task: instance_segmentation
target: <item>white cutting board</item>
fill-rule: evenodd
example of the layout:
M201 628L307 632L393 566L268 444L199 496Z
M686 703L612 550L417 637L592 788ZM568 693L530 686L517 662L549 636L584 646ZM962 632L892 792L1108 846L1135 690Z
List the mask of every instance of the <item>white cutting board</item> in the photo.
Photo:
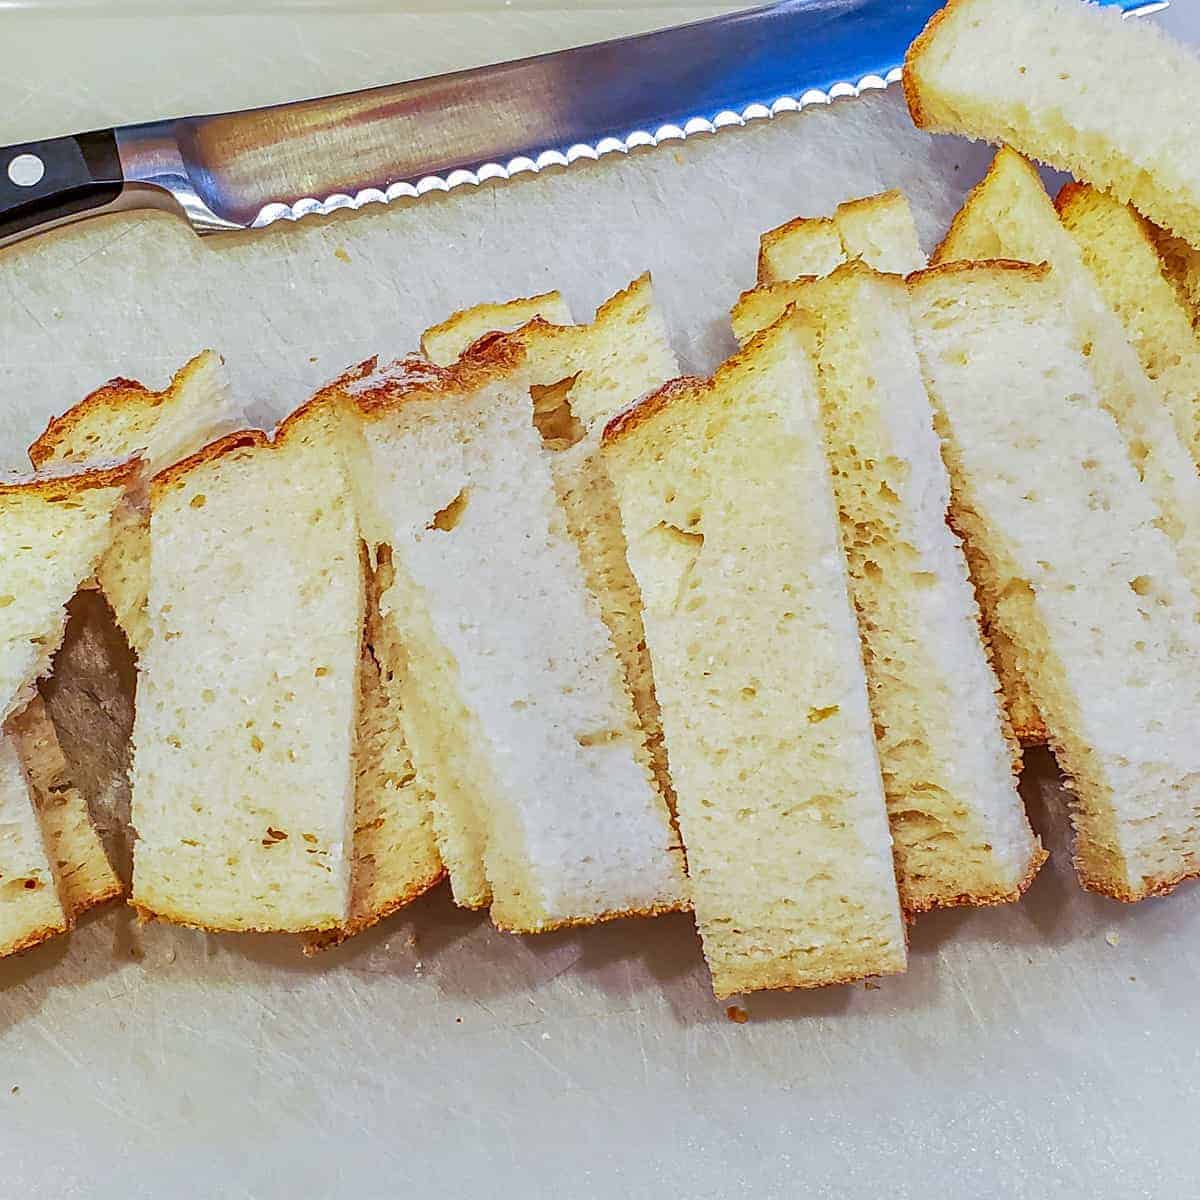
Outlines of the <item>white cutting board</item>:
M563 1197L1187 1197L1199 1192L1200 887L1129 909L1080 893L1069 870L1061 801L1042 759L1026 791L1054 857L1020 907L929 916L915 926L909 975L868 988L749 998L747 1024L732 1024L711 997L691 923L685 916L522 940L501 936L438 893L348 946L311 963L288 938L214 937L158 925L138 931L124 910L108 911L72 936L0 966L0 1195L37 1197L390 1197L404 1195ZM48 416L116 372L159 385L185 356L208 344L224 353L241 393L262 419L277 415L359 356L408 350L423 326L472 301L561 286L580 315L649 265L687 368L707 371L731 346L724 313L753 276L757 233L797 213L822 213L843 198L899 184L914 198L926 239L935 238L987 160L979 150L915 134L893 94L743 132L472 194L203 245L167 217L122 218L69 231L0 255L0 466L14 465ZM278 4L246 17L232 4L190 15L151 18L136 4L104 17L84 2L72 14L5 11L0 19L0 142L176 112L232 107L372 83L647 28L717 11L717 6L574 7L492 1L320 8ZM1170 20L1200 42L1194 0L1181 0Z

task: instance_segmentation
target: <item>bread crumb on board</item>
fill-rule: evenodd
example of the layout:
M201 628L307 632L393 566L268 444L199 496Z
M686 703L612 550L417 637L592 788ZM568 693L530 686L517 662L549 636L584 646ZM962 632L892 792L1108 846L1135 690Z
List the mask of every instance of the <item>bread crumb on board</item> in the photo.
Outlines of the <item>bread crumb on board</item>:
M747 1023L749 1019L749 1015L745 1009L737 1005L731 1005L726 1008L726 1016L729 1021L738 1024L743 1024Z

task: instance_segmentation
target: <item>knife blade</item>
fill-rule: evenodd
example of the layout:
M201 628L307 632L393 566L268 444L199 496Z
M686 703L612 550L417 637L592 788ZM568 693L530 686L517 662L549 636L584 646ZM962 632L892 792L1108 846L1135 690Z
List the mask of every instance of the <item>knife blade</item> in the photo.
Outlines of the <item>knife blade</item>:
M0 149L0 246L71 221L120 210L165 207L185 217L199 234L262 228L272 223L487 182L738 125L886 86L899 79L903 55L941 0L783 0L777 3L661 31L414 81L238 112L175 118L16 145ZM1134 14L1160 10L1170 0L1098 0Z

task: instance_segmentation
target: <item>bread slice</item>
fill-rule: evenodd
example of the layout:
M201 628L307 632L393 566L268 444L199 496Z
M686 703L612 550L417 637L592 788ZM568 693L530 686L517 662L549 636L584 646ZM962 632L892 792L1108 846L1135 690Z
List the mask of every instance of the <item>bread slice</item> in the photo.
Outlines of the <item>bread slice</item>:
M685 882L666 805L653 785L642 734L612 643L590 593L554 491L549 460L532 420L531 379L521 341L488 338L449 371L417 358L343 380L342 396L361 418L366 457L357 477L370 483L363 505L371 541L389 546L395 578L381 603L403 646L408 668L401 684L415 761L431 774L440 848L459 903L477 903L490 894L492 920L503 929L526 932L679 908L685 901Z
M69 929L71 921L60 899L53 870L33 803L29 781L13 738L0 732L0 956L17 953Z
M426 330L421 338L421 352L433 362L445 366L453 364L474 342L488 333L513 331L538 318L552 324L566 326L574 322L569 308L559 292L551 291L536 296L499 303L482 303L456 313L446 320Z
M310 936L304 949L308 954L337 945L378 923L438 884L446 875L438 849L433 817L433 798L424 779L418 775L404 730L402 675L407 668L403 648L378 607L393 578L387 554L373 567L365 561L366 599L358 701L353 850L350 909L346 923L337 929Z
M1194 328L1200 331L1200 251L1186 242L1149 222L1147 228L1154 241L1160 256L1166 276L1175 288L1180 302L1188 313Z
M359 533L351 488L325 415L320 410L282 426L273 442L257 430L229 435L154 477L151 487L150 635L142 655L134 736L132 816L136 835L132 903L144 914L212 930L317 930L344 926L349 916L358 679L364 606Z
M759 286L806 276L823 276L829 274L847 258L835 220L830 217L798 217L761 235L758 261L757 282Z
M612 420L604 433L604 458L617 490L633 569L638 580L691 877L697 921L717 996L764 988L812 987L905 969L906 951L886 810L861 658L821 430L816 382L799 318L789 316L770 328L707 380L679 379Z
M534 421L551 456L550 465L557 495L583 566L587 587L599 604L602 618L619 656L642 730L656 784L672 813L674 802L649 654L646 648L638 587L626 560L624 537L610 480L599 456L599 441L605 423L621 409L678 374L679 369L649 276L644 274L603 304L590 324L569 327L540 318L514 329L512 337L522 345L531 381ZM515 301L512 306L488 306L488 320L503 327L516 327L516 316L527 312L531 301ZM459 316L471 326L473 310Z
M201 352L178 371L166 389L155 392L132 380L113 379L61 416L53 419L28 451L35 468L65 463L87 464L137 453L144 460L146 479L218 438L245 426L245 416L232 401L220 358L211 351ZM134 652L144 647L148 625L145 611L149 558L147 506L144 491L117 527L112 544L97 567L97 579Z
M111 864L102 841L91 819L87 801L71 776L58 737L41 698L36 696L21 712L10 717L5 727L5 735L14 745L27 777L30 793L42 831L43 842L55 876L57 891L68 918L73 921L87 910L124 895L124 885Z
M1106 303L1118 316L1144 370L1157 385L1194 460L1200 463L1200 344L1188 312L1164 271L1149 223L1132 208L1086 185L1070 184L1061 191L1055 205Z
M1021 152L1108 191L1193 245L1200 245L1200 162L1194 152L1196 111L1200 111L1200 57L1152 23L1123 21L1120 10L1072 0L950 0L909 49L902 78L913 121L921 128L1010 144ZM1152 120L1137 99L1151 98Z
M920 246L912 211L906 197L898 189L840 204L832 218L798 218L764 234L760 240L758 283L763 285L805 277L829 275L844 261L859 259L880 271L903 274L925 267L926 259Z
M804 290L793 281L805 275L824 276L831 270L819 221L801 219L777 232L774 248L779 272L772 283L763 283L742 295L731 313L735 335L742 344L778 319L789 305L800 300ZM841 205L832 224L844 230L841 262L848 261L851 246L864 263L879 270L891 270L906 274L925 265L910 206L902 193L892 192ZM982 617L984 634L1000 684L1009 723L1022 746L1045 744L1045 729L1016 666L1015 650L990 618L985 602ZM760 280L771 272L763 270L764 257L760 254ZM782 275L784 269L799 272L795 275Z
M1043 716L1053 748L1072 788L1076 868L1084 886L1124 901L1162 893L1200 870L1200 746L1193 732L1200 709L1200 609L1177 548L1163 531L1153 492L1140 481L1125 437L1104 405L1049 267L1001 263L951 264L911 277L910 286L919 351L952 479L955 523L989 568L977 581L991 598L996 619L1018 649L1020 666Z
M1186 437L1191 429L1179 429L1163 402L1162 395L1144 371L1117 316L1104 300L1071 235L1064 229L1034 168L1011 148L1000 150L986 177L971 194L933 258L934 263L999 258L1048 263L1053 267L1052 282L1062 293L1062 303L1074 326L1077 343L1089 359L1101 400L1125 435L1130 451L1160 513L1161 522L1176 545L1183 566L1194 586L1200 587L1200 482ZM997 629L997 661L1003 668L1007 694L1014 651Z
M66 626L66 605L80 585L91 577L111 541L113 522L139 469L136 459L118 464L62 474L21 477L0 481L0 722L25 706L33 696L36 681L48 672Z
M1018 899L1047 857L1029 826L1013 773L1021 758L1010 734L980 632L980 616L960 544L946 524L950 488L916 354L904 281L852 260L825 279L784 284L812 332L818 371L822 421L860 633L895 852L901 900L907 914L962 904L991 904Z

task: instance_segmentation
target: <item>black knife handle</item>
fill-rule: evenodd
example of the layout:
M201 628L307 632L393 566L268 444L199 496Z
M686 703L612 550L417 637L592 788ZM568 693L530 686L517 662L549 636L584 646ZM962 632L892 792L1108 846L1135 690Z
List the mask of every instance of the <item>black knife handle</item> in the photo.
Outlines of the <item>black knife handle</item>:
M0 243L37 227L56 225L110 204L120 196L124 183L115 134L111 129L21 144L0 148Z

